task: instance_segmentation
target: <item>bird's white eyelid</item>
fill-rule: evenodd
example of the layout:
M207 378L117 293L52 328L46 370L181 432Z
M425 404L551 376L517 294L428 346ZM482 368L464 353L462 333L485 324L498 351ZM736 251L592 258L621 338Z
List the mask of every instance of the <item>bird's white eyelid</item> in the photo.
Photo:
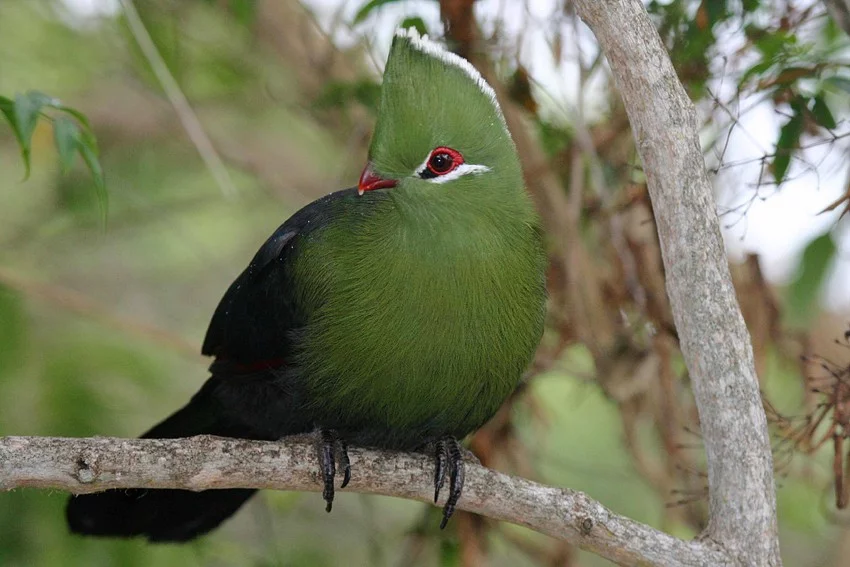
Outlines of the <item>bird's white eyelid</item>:
M464 163L448 173L444 175L426 179L426 181L438 184L440 184L452 181L466 175L473 174L484 173L492 170L490 167L484 165Z

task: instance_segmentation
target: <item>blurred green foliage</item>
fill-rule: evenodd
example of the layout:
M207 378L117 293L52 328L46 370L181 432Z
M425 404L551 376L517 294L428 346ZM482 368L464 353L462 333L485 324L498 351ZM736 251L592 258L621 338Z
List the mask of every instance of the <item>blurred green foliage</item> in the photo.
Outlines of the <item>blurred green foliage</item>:
M671 54L678 72L691 96L696 99L708 97L707 82L711 77L728 72L725 68L717 69L718 62L728 63L726 55L717 57L722 52L717 33L719 29L728 34L730 27L742 30L746 43L735 55L741 58L744 69L736 79L740 96L756 94L768 97L788 116L777 140L771 166L774 181L778 186L785 180L794 153L800 149L802 136L807 126L829 130L837 126L826 95L830 88L850 80L845 59L846 37L829 18L819 34L804 24L814 6L789 4L786 17L776 18L776 5L758 0L703 0L696 2L689 0L674 0L667 2L650 0L648 7ZM786 104L791 112L783 111Z
M362 4L354 16L353 23L357 24L362 22L375 12L381 7L387 5L399 2L399 0L369 0L362 3Z
M804 250L800 263L797 277L788 289L787 309L789 319L798 326L804 327L811 323L817 314L822 288L825 282L831 262L835 256L837 248L830 233L826 233L812 240Z

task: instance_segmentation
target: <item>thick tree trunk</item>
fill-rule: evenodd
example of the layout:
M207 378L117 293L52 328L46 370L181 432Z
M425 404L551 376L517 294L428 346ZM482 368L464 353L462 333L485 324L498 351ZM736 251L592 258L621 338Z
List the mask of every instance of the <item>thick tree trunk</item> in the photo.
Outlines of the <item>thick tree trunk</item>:
M708 179L699 142L695 110L678 79L668 55L640 0L575 0L578 15L591 27L608 61L626 108L648 183L665 266L667 290L683 353L693 386L707 458L711 517L704 537L719 544L745 566L780 566L772 456L765 414L762 406L749 335L736 299L718 221L712 187Z

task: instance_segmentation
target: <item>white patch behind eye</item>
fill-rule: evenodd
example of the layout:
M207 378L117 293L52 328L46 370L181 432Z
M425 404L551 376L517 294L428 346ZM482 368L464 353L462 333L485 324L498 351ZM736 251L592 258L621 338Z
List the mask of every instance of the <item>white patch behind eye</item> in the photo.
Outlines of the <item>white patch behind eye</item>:
M488 98L492 104L505 130L510 136L505 119L497 99L495 92L478 71L469 61L447 50L441 45L429 39L427 35L420 36L416 28L412 27L407 29L398 28L394 35L409 39L411 46L422 52L437 58L445 63L461 70L469 76L476 85Z

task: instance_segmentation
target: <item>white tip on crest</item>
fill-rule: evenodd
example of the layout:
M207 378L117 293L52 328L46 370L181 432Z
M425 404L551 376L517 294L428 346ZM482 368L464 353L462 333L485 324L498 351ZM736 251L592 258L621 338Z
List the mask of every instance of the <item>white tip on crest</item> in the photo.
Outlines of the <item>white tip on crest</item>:
M427 35L420 35L415 26L407 29L400 28L396 30L395 36L408 39L411 45L419 51L434 57L446 64L457 68L467 74L480 91L488 97L507 132L507 125L494 90L486 81L475 67L469 61L446 49L438 43L431 40Z

